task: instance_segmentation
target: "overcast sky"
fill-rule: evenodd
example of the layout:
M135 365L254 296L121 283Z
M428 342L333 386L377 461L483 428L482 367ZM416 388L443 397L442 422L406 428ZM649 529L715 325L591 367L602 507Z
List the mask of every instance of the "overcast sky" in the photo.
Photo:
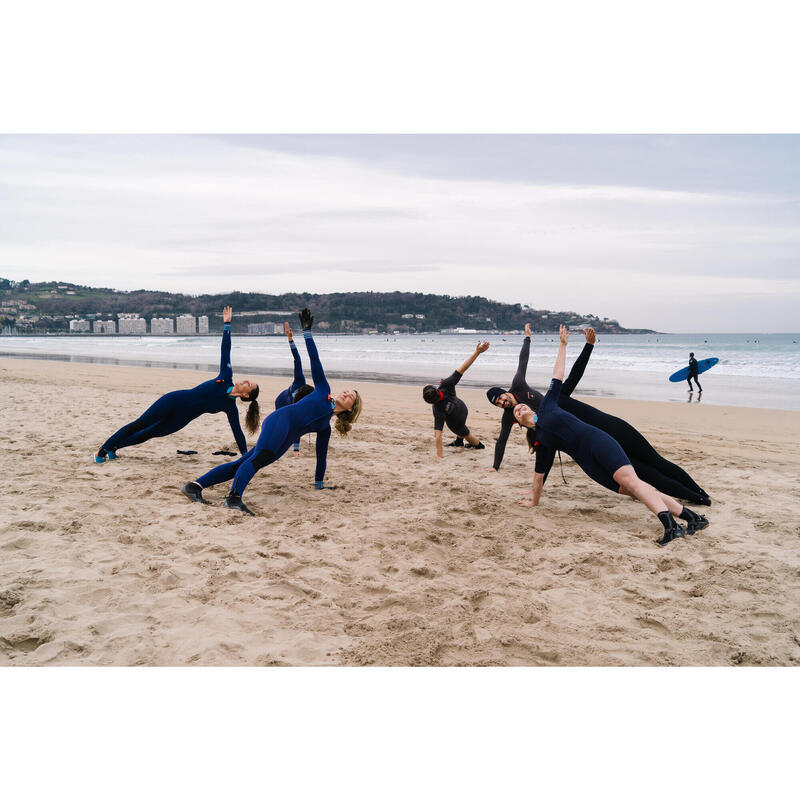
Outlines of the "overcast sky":
M800 136L275 136L0 136L0 277L57 280L122 289L148 288L191 293L230 291L411 291L483 295L497 300L617 318L623 325L670 331L797 331L800 302Z

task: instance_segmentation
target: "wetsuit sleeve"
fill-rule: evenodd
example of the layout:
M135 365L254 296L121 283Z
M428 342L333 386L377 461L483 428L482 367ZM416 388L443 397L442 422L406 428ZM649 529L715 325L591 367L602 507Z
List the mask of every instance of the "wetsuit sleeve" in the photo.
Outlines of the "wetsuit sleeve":
M439 407L443 405L443 403L439 403L433 406L434 430L443 431L445 420L445 413L443 408Z
M331 434L330 426L316 433L316 459L315 484L319 485L323 481L326 469L328 447Z
M290 348L294 362L294 380L292 385L294 391L305 383L305 378L303 372L301 358L298 350L293 340L290 344Z
M330 392L330 387L327 381L311 331L304 331L303 333L311 365L312 379L313 379L316 391L321 391L327 394Z
M535 467L534 472L543 475L543 485L546 481L553 463L555 454L555 449L548 447L544 447L540 445L536 451Z
M231 350L231 342L230 323L225 323L223 330L221 345L220 364L220 370L218 378L227 382L232 381L233 375L230 358Z
M557 403L561 394L563 384L560 380L553 378L547 391L540 405L540 409L544 405L546 400L551 400Z
M506 410L503 415L501 423L501 429L495 445L493 468L498 471L503 459L507 441L513 426L513 418L508 415Z
M440 382L440 389L448 389L454 390L456 384L461 380L462 374L456 369L450 376Z
M519 357L518 368L514 381L520 380L525 381L529 357L531 341L530 337L525 337L523 344L521 348Z
M237 445L241 454L245 454L247 450L246 438L241 428L237 409L234 405L234 407L226 411L227 417Z
M593 350L593 344L586 343L581 353L574 363L567 378L564 382L561 391L561 395L565 397L569 397L580 381L583 376L583 374Z

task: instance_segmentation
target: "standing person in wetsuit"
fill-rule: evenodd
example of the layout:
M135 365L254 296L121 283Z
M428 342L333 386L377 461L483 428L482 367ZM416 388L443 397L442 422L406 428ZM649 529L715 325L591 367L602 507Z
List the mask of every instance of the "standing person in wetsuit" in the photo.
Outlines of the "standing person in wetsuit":
M109 459L116 459L116 453L119 449L140 444L152 438L167 436L181 429L202 414L222 412L226 414L240 453L247 452L247 444L239 422L236 397L250 404L245 421L248 432L253 433L258 429L259 417L259 407L256 399L259 392L258 384L248 380L234 382L230 357L232 308L228 306L223 309L223 332L221 346L220 370L216 379L207 381L191 389L174 391L163 396L152 405L136 420L120 429L104 443L95 456L95 463L102 463Z
M693 377L699 390L699 395L703 391L698 379L699 374L698 367L698 363L694 356L694 352L690 352L688 367L689 371L687 379L689 386L688 392L693 394L692 379Z
M345 437L362 412L362 400L358 392L352 388L332 397L311 332L313 317L306 307L299 315L303 330L315 387L311 394L299 401L273 411L264 421L256 446L236 461L220 465L182 488L182 493L195 502L207 503L202 496L202 489L233 479L230 491L224 502L225 507L253 515L241 497L257 470L278 460L299 437L306 433L316 432L316 456L315 489L334 489L324 485L331 416L337 416L335 427L340 436Z
M594 330L590 327L584 331L586 343L562 387L559 397L560 407L587 423L609 434L621 445L637 474L661 492L700 505L710 505L711 501L706 493L685 470L661 456L647 439L632 425L620 418L603 412L570 396L579 383L597 340ZM515 422L513 410L519 402L524 402L536 411L544 396L526 383L526 373L530 348L530 327L526 324L525 337L520 353L518 369L509 392L500 387L492 387L486 392L490 402L504 409L500 432L496 444L492 470L499 470L503 458L508 437Z
M664 533L658 544L663 546L687 533L692 534L708 526L708 520L686 508L669 496L660 492L638 476L618 442L607 433L582 421L562 408L558 403L564 376L567 344L569 336L566 326L560 327L560 343L549 390L542 400L536 414L527 404L519 403L514 407L514 417L527 431L528 444L536 456L531 500L519 501L521 505L532 507L538 506L546 478L553 463L556 450L561 450L570 455L586 474L599 484L617 493L634 497L644 504L663 523ZM675 517L687 521L687 529L677 522Z
M423 399L433 406L436 458L443 458L442 438L444 423L458 437L446 446L481 449L485 447L475 435L471 433L466 425L468 410L464 402L456 396L455 387L463 375L479 355L489 349L489 342L479 342L473 354L456 370L447 378L443 379L437 388L430 384L423 387ZM464 438L468 443L465 447Z
M284 322L284 328L289 344L294 364L294 378L292 384L276 397L274 406L276 410L300 400L312 392L314 388L305 382L300 355L296 346L293 341L293 334L289 322ZM300 451L300 444L299 439L293 443L293 452L298 455Z

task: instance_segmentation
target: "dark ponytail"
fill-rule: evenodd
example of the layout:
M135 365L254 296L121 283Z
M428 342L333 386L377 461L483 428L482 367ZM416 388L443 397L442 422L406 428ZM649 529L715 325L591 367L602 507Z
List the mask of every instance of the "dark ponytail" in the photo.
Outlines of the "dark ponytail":
M249 407L245 419L245 426L249 433L253 434L259 429L260 415L260 411L257 399L259 393L259 389L257 386L251 393L248 398L242 398L243 401L249 403Z
M526 438L529 448L529 452L534 453L536 449L538 443L536 439L536 432L535 428L526 428Z

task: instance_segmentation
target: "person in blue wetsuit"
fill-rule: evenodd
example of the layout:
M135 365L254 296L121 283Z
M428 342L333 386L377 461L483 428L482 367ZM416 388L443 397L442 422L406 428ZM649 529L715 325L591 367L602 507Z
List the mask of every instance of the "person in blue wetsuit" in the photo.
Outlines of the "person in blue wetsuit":
M562 387L559 402L560 407L587 423L607 433L621 445L638 476L665 494L699 505L710 505L711 501L707 494L684 469L662 456L639 430L623 419L604 412L571 396L581 379L595 345L596 337L593 328L584 330L586 343ZM524 341L520 352L518 369L508 391L500 387L492 387L487 392L487 397L492 404L504 409L499 436L496 440L492 472L500 469L509 435L515 423L513 410L520 401L537 411L543 398L542 394L528 385L526 375L530 349L530 326L526 324Z
M539 405L537 414L527 404L519 403L514 407L514 417L527 431L528 442L536 457L531 500L519 501L523 506L537 506L556 451L560 450L570 455L586 474L599 484L615 492L637 498L660 519L665 531L658 544L663 546L687 533L693 534L709 524L706 518L693 512L638 477L627 456L617 441L607 433L582 421L559 405L566 360L566 350L569 334L566 327L562 325L560 331L560 345L549 389ZM676 521L676 517L688 522L686 529Z
M346 436L362 411L361 395L352 388L332 397L311 332L313 317L307 308L299 314L308 352L315 389L300 401L275 410L265 419L256 446L239 459L216 467L196 480L183 486L182 491L191 501L206 503L202 496L202 489L233 479L231 489L224 502L226 507L254 515L241 499L246 487L259 469L278 460L299 437L306 433L316 432L316 456L315 489L334 488L324 486L331 417L337 416L335 427L340 436Z
M297 348L293 341L293 334L289 322L284 322L284 329L288 340L294 363L294 378L291 385L276 397L274 406L276 410L298 401L313 391L313 387L307 384L304 377L301 359ZM293 445L293 451L298 454L300 450L299 438Z
M224 324L221 347L220 371L217 377L190 389L171 392L161 397L136 420L120 429L104 443L95 456L95 463L102 463L109 459L115 459L118 449L142 444L152 438L167 436L181 429L202 414L223 412L227 415L230 426L240 452L244 454L247 450L246 440L240 425L236 403L236 397L249 404L245 424L251 434L258 429L260 414L257 399L259 391L258 384L247 379L234 383L230 357L232 308L228 306L223 311Z

